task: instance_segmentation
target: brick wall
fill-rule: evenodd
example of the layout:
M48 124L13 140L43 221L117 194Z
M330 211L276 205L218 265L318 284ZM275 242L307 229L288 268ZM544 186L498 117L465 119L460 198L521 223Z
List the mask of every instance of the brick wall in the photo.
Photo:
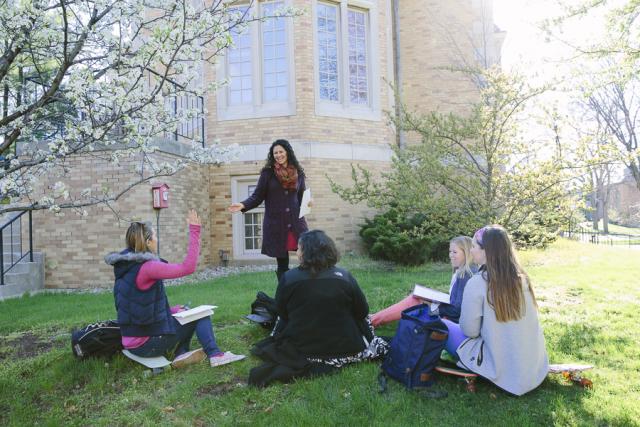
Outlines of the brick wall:
M45 284L47 288L80 288L110 285L113 281L113 270L103 262L106 252L123 250L125 233L131 219L152 221L155 227L156 216L152 207L151 188L149 184L142 184L113 204L113 208L121 216L120 221L110 208L101 205L88 208L89 216L83 217L69 210L64 210L59 216L47 211L34 212L35 249L44 251L46 256L46 270ZM160 230L161 256L172 262L181 262L186 252L188 235L185 217L189 208L196 208L205 221L204 233L206 237L209 215L207 166L192 166L172 177L157 179L170 185L170 208L162 210L160 216ZM135 168L139 162L138 158L124 160L116 167L92 156L76 156L68 162L72 175L65 180L70 187L72 196L85 188L91 188L93 192L100 192L104 185L116 191L136 179ZM211 263L208 257L210 241L202 238L202 254L199 262L200 266ZM52 184L60 178L49 176L47 182ZM158 154L159 159L168 159L170 155Z
M352 205L342 200L332 192L325 174L329 175L334 179L347 185L351 182L351 162L343 160L309 159L300 161L305 170L307 186L311 189L314 202L311 214L306 218L310 229L319 228L328 233L335 241L340 251L350 251L361 252L361 242L358 234L360 225L366 217L370 217L376 212L364 204ZM225 210L231 202L231 178L235 176L257 175L265 162L245 162L222 167L212 172L211 193L212 224L210 236L213 262L218 263L218 249L224 249L234 257L232 227L232 215ZM361 161L356 163L370 170L380 173L388 168L389 162Z
M388 58L391 47L388 28L389 18L386 2L378 2L378 32L377 36L379 65L377 64L380 76L380 103L382 110L380 120L360 120L336 117L317 116L315 110L315 79L314 50L313 18L309 0L294 0L293 5L308 12L304 15L293 19L295 93L296 111L292 116L220 121L217 115L217 96L208 96L205 102L207 107L207 140L220 139L222 143L270 143L277 138L283 138L293 141L322 141L385 145L395 138L392 128L388 126L385 111L390 110L392 94L388 85L384 80L392 82L394 77L389 73ZM205 68L205 79L210 80L216 79L215 67L209 66Z
M351 163L359 163L378 174L390 166L388 161L341 157L331 160L336 144L385 150L395 142L395 133L384 114L393 109L392 94L387 82L394 82L390 1L377 1L377 64L380 114L378 119L358 119L317 115L316 110L313 17L309 0L293 0L293 4L310 12L293 20L295 112L292 116L218 121L216 94L206 97L206 142L218 139L224 144L268 144L279 138L285 138L296 144L316 144L314 153L301 159L316 203L308 219L309 227L324 229L334 238L342 251L360 250L359 224L374 212L365 206L351 206L330 191L325 172L344 184L350 183ZM468 36L474 34L483 5L491 3L479 0L402 0L400 10L404 100L413 110L427 112L433 109L463 111L476 94L468 80L437 68L452 65L461 58L474 57ZM231 181L234 176L257 175L266 157L266 149L248 161L238 161L223 167L193 167L165 180L171 187L171 207L161 213L161 255L171 261L181 261L187 244L187 234L184 219L188 208L196 207L204 219L203 244L200 266L219 263L219 249L233 253L232 216L225 210L231 201ZM88 217L80 217L68 210L58 217L46 211L36 213L36 247L46 252L46 286L50 288L89 287L112 283L112 271L101 259L106 252L123 248L127 221L119 222L110 209L101 206L90 208ZM119 168L86 156L79 156L69 161L73 171L71 185L77 192L90 185L97 192L102 186L123 187L135 177L133 170L139 159L123 160ZM144 184L113 205L125 216L155 221L149 186ZM205 81L216 80L214 67L204 69Z
M426 113L430 111L449 112L463 114L468 111L469 105L477 100L477 91L469 77L461 73L452 72L448 68L461 68L466 64L475 65L482 55L475 53L487 43L487 53L490 62L495 59L501 42L497 43L492 21L482 16L492 17L492 2L485 0L412 0L400 2L400 54L402 65L402 93L403 101L409 111ZM408 143L419 141L418 135L408 134ZM481 38L482 27L487 28L486 43Z

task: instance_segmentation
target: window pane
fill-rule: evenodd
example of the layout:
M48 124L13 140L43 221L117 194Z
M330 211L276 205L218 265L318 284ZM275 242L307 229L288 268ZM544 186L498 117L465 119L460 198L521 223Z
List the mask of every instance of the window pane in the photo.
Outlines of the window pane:
M230 95L229 102L230 105L240 105L242 102L241 96L241 92L235 91L230 91Z
M320 87L319 86L320 99L332 101L338 101L338 93L337 88L338 84L337 63L338 52L337 51L337 40L338 34L337 29L338 9L336 5L323 3L318 3L317 9L318 15L317 27L319 75Z
M252 91L250 90L242 90L242 104L250 104L252 101Z
M265 76L264 83L265 87L272 87L276 86L276 75L271 73L270 74L266 74L265 72Z
M263 213L246 213L243 215L244 221L244 242L245 250L255 250L260 249L262 242L262 233L261 229L262 217Z
M251 39L248 28L233 28L230 33L233 42L232 46L228 48L227 63L228 61L228 76L230 80L230 84L228 88L228 93L229 105L240 105L247 104L252 102L251 89L252 66L251 59ZM242 14L247 11L247 7L237 7L230 10L234 12Z
M284 6L282 1L275 2L261 3L263 16L267 19L262 23L263 55L263 98L264 102L283 100L278 95L277 87L278 85L278 80L284 80L285 85L288 79L287 54L287 48L285 38L285 31L284 18L267 18L273 16L277 10Z
M349 83L350 91L349 98L351 102L361 104L368 104L368 83L367 60L366 21L365 12L358 10L348 9L348 22L349 20L348 31L349 55Z
M275 87L265 87L264 94L265 100L269 100L271 101L276 100L276 96L277 92Z

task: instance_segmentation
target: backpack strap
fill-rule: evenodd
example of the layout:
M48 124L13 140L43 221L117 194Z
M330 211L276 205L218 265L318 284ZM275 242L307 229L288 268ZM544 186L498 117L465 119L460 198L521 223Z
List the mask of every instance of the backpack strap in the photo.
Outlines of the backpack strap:
M377 378L379 387L378 392L381 394L385 394L387 391L387 376L384 371L381 368Z

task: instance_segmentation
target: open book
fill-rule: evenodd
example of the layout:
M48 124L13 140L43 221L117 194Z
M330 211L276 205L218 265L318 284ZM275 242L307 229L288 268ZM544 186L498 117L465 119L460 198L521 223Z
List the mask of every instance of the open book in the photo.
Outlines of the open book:
M427 300L438 303L450 303L450 295L446 293L439 291L417 284L415 284L413 294L415 297Z
M201 305L191 309L183 311L173 314L173 315L180 324L183 325L205 317L213 315L213 310L218 306L206 305Z

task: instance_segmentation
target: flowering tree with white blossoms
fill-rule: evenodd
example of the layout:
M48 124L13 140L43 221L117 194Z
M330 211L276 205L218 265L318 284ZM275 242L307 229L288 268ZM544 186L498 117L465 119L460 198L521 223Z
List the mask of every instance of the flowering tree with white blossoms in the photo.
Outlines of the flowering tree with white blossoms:
M0 120L0 212L49 209L56 212L69 207L85 214L87 206L115 201L137 185L157 177L172 175L192 162L203 164L220 164L233 158L238 150L238 146L205 145L202 126L188 155L161 164L153 154L158 140L169 135L178 139L178 129L202 119L204 112L202 96L216 89L220 82L205 84L202 80L203 65L214 62L232 42L232 32L241 31L253 18L219 0L192 1L182 0L0 0L0 81L2 116ZM97 193L88 189L72 195L63 178L72 170L71 156L87 154L117 164L121 159L135 156L142 159L136 180L115 191L106 188ZM34 190L44 176L59 176L44 196ZM297 13L292 9L284 8L277 11L277 16L291 16ZM177 109L179 103L187 106Z

